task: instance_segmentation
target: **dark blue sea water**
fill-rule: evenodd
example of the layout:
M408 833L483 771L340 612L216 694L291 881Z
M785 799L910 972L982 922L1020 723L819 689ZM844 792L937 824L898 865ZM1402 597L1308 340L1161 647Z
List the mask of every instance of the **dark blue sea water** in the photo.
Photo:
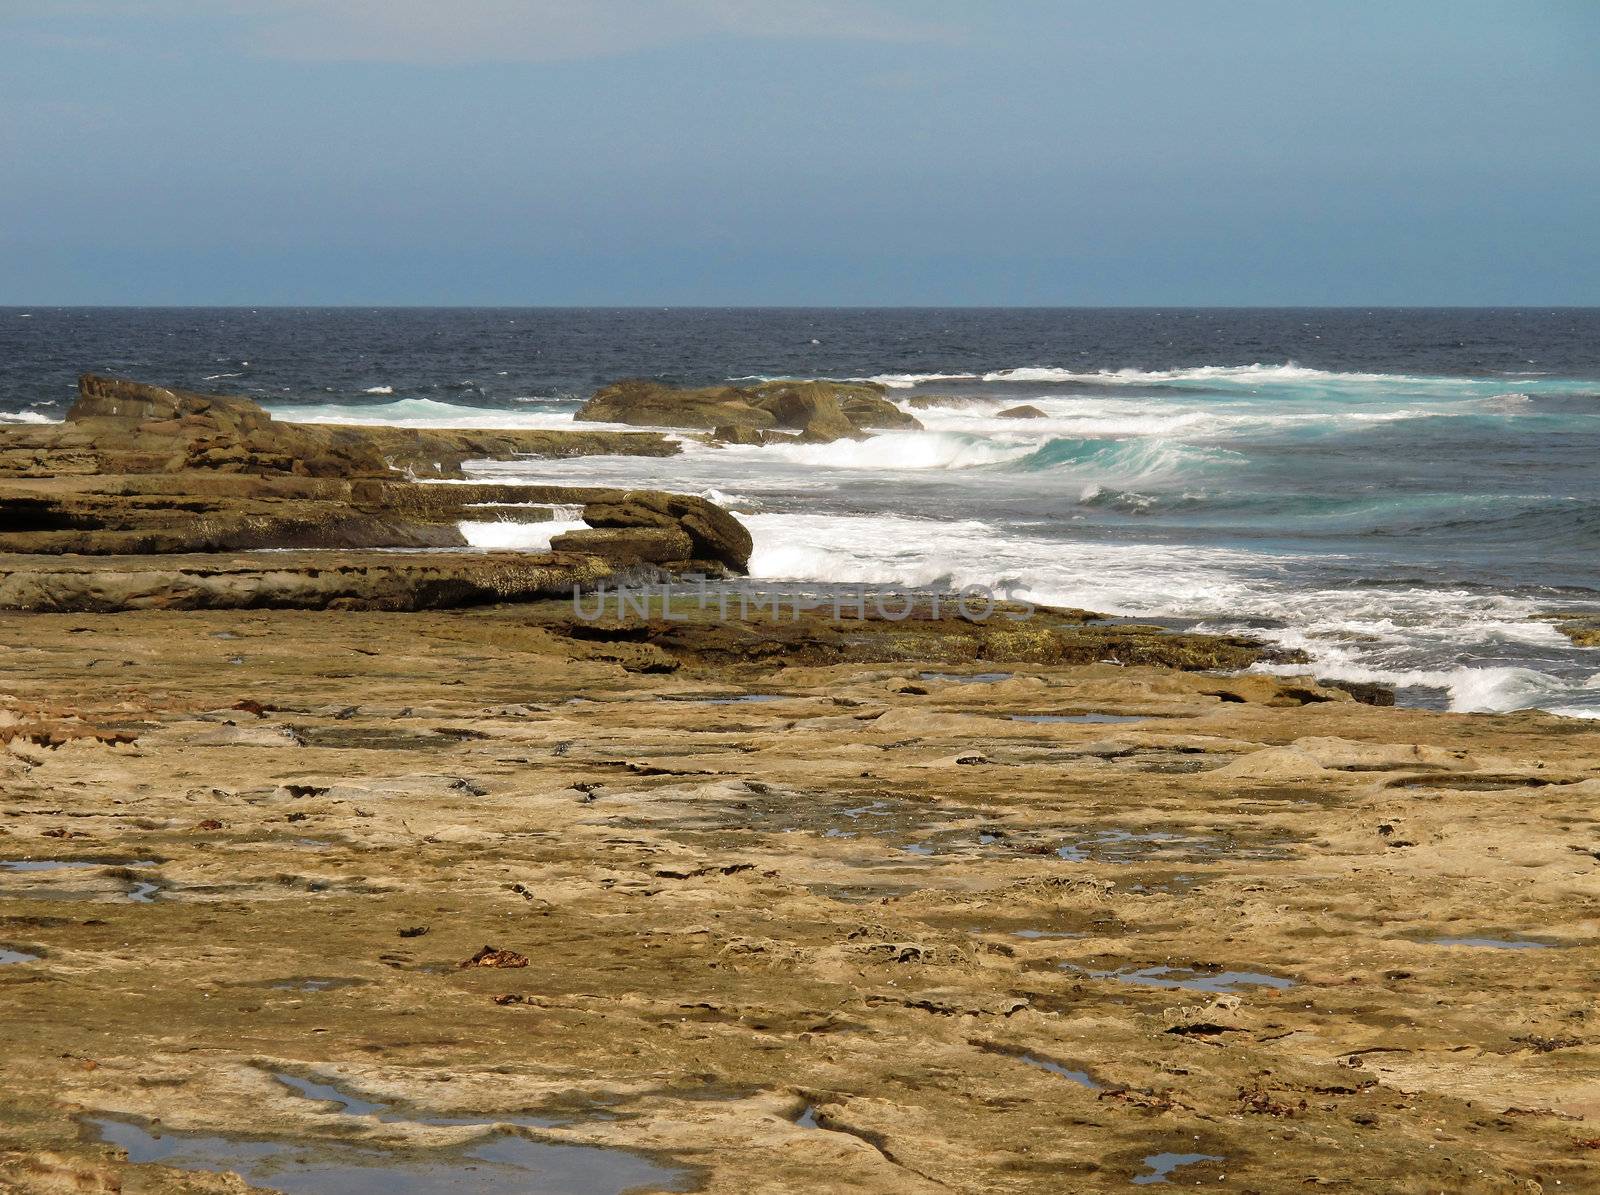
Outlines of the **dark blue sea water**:
M560 427L594 387L624 375L700 384L755 377L877 378L922 419L927 429L832 445L713 449L690 441L680 458L493 463L485 477L677 486L730 501L757 535L756 574L805 580L1010 585L1039 599L1256 632L1312 652L1320 674L1397 682L1412 700L1464 709L1548 708L1575 715L1600 715L1597 653L1575 648L1536 613L1600 602L1600 310L555 310L0 309L0 419L60 418L81 369L259 398L284 418ZM473 527L482 544L517 544L521 530ZM1001 419L999 411L1024 402L1045 412L1043 419Z

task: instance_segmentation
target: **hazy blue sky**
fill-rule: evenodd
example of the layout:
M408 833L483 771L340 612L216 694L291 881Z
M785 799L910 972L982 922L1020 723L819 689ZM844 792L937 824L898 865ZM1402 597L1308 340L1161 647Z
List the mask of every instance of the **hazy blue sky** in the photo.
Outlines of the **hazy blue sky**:
M0 0L0 303L1149 304L1600 303L1600 0L322 0Z

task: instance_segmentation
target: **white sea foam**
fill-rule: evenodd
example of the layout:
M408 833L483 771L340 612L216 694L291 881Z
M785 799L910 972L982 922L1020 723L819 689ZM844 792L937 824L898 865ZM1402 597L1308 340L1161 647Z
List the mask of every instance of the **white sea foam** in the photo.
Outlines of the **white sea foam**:
M728 380L733 383L746 382L764 383L820 380L843 383L873 383L893 389L907 389L930 382L972 382L981 380L980 374L931 372L927 373L883 373L867 376L832 377L819 379L789 375L770 375L760 374L736 376Z
M1301 366L1291 361L1279 364L1256 363L1236 366L1215 365L1163 370L1129 369L1082 371L1056 367L1020 367L993 371L982 376L982 381L994 383L1026 383L1079 382L1132 385L1173 382L1235 382L1255 384L1277 382L1399 382L1403 383L1452 382L1457 379L1432 378L1410 375L1379 373L1331 371Z
M463 521L457 525L471 547L488 550L514 550L534 552L549 551L552 537L569 531L583 528L587 525L578 519L556 519L548 522L529 523L510 521Z
M1512 392L1488 396L1480 401L1481 406L1490 410L1502 413L1516 413L1531 404L1532 396L1526 393L1518 392Z
M1529 667L1483 665L1429 666L1423 660L1514 655L1516 648L1556 649L1562 637L1550 624L1531 619L1534 603L1500 595L1422 587L1323 588L1299 583L1313 561L1226 549L1160 545L1074 543L1032 538L981 520L938 521L902 517L766 513L745 517L755 540L750 573L759 578L910 586L977 585L1047 605L1083 607L1126 617L1187 616L1204 618L1199 630L1253 633L1283 648L1304 650L1314 664L1270 665L1261 670L1288 675L1313 671L1321 677L1443 690L1454 711L1502 711L1541 705L1575 716L1593 716L1570 682Z
M883 432L858 441L840 440L824 444L779 443L753 449L777 459L804 465L853 470L891 470L960 469L990 465L1021 459L1034 451L1036 445L1028 442L1003 444L985 440L980 437L936 432Z
M275 418L288 422L424 428L491 429L573 429L572 411L494 410L468 407L427 399L403 399L393 402L373 405L316 404L312 405L266 404ZM602 423L584 423L583 428L606 430L639 430L634 428Z
M981 380L980 375L967 373L884 373L861 378L852 378L846 380L876 383L894 389L905 389L932 382L971 382Z
M18 412L0 412L0 423L11 424L25 424L30 425L55 423L59 421L33 411L20 411Z
M395 392L393 386L387 385L377 385L363 390L362 393L370 395L391 395Z

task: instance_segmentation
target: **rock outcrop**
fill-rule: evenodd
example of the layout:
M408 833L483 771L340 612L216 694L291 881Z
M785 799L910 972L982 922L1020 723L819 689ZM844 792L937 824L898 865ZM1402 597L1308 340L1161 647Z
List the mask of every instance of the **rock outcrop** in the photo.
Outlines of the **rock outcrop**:
M695 560L717 563L736 573L746 572L753 544L749 531L735 518L714 504L699 497L651 491L627 491L616 495L599 497L585 506L581 518L592 527L605 529L648 528L682 530L692 543Z
M591 487L473 484L421 485L417 475L457 476L465 459L528 454L566 456L608 451L661 455L680 451L677 444L656 433L424 430L293 424L276 420L248 399L196 394L87 375L65 424L0 429L0 554L0 607L35 611L256 606L415 609L537 597L620 577L693 571L719 577L744 570L752 545L738 521L704 499ZM555 552L394 556L373 550L465 548L462 521L551 522L557 506L582 508L594 531L567 536ZM202 554L260 551L334 550L323 555L207 561Z
M885 397L885 389L877 384L822 381L773 381L746 387L677 388L646 379L628 379L602 388L576 413L579 420L659 427L715 428L718 438L736 442L759 442L748 433L788 430L816 443L858 434L867 429L919 429L920 423Z
M1553 622L1556 628L1580 647L1600 647L1600 611L1567 611L1541 615L1543 619Z
M665 456L682 451L676 443L657 433L527 429L509 430L427 429L295 423L277 420L248 398L199 394L85 374L80 380L79 397L63 423L0 428L0 477L36 478L72 475L143 474L196 470L264 476L283 475L348 479L405 475L429 478L460 478L462 461L516 456L565 457L607 454Z
M1012 419L1035 419L1047 417L1045 412L1034 406L1025 404L1001 410L997 413L997 417Z

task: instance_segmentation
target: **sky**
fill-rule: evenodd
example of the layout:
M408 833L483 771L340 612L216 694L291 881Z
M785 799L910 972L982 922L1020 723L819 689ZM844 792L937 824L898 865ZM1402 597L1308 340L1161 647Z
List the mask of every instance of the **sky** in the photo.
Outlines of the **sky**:
M357 305L1600 305L1600 0L487 0L0 0L0 304Z

